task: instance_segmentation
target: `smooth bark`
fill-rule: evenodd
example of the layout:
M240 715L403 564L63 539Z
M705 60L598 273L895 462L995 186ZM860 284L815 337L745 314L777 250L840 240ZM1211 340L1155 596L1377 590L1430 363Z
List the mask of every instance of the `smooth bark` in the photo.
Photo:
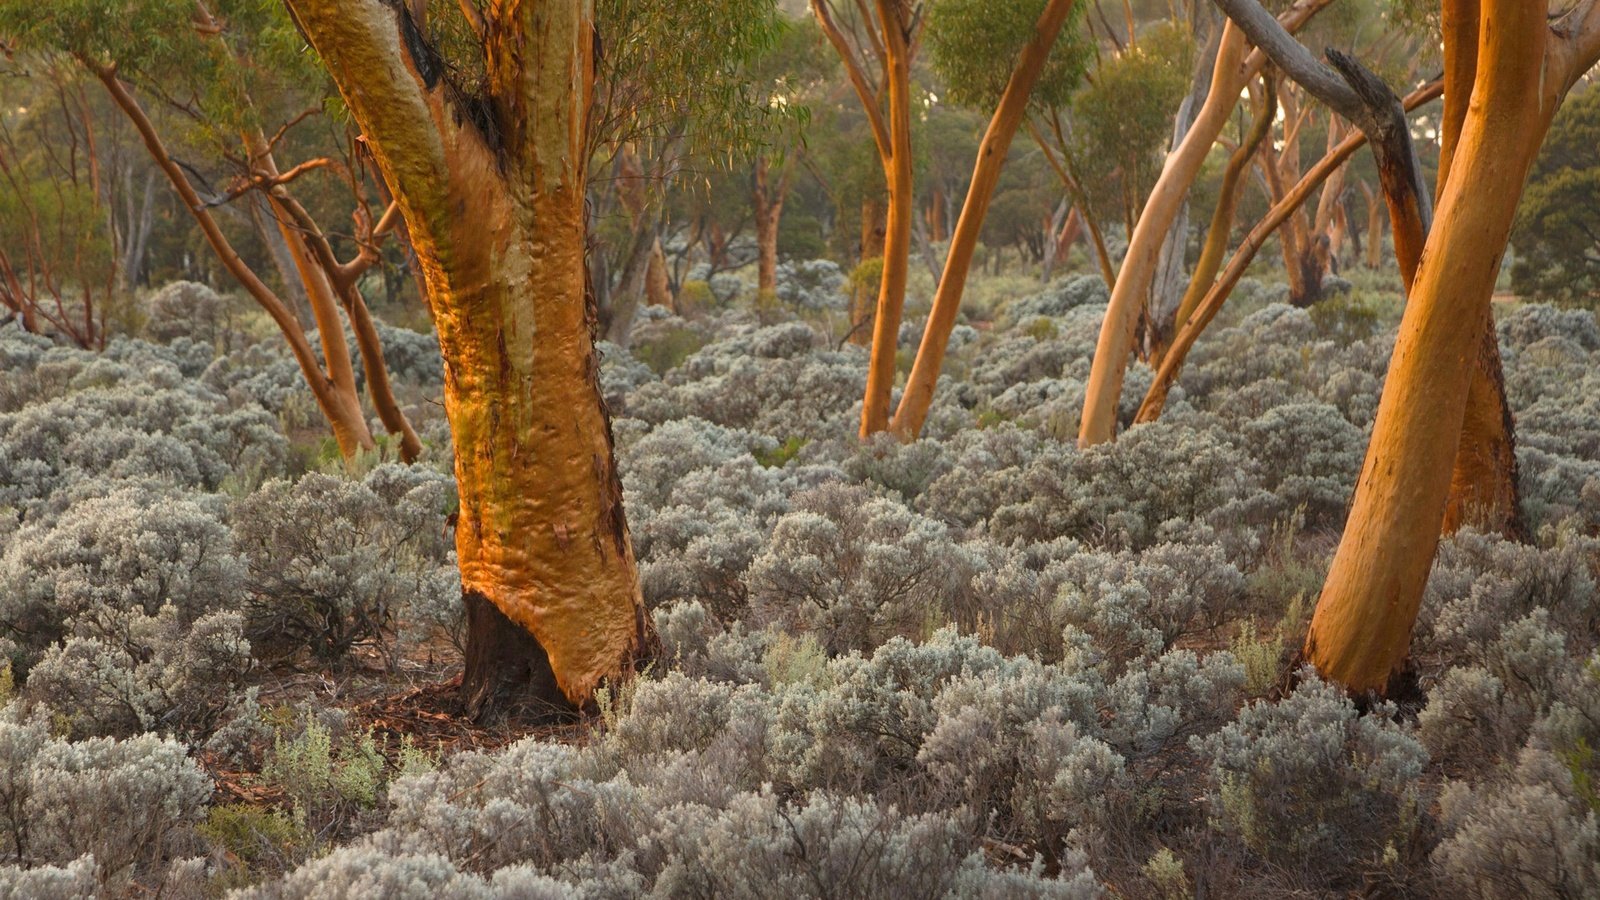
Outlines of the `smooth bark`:
M1545 0L1483 0L1479 22L1479 59L1470 104L1402 322L1347 526L1314 615L1302 653L1324 678L1338 681L1354 692L1382 691L1408 655L1412 628L1439 538L1476 365L1471 364L1483 342L1492 290L1528 172L1558 104L1577 77L1600 56L1600 27L1581 37L1583 52L1574 54L1570 37L1552 34ZM1589 8L1579 18L1600 26L1600 14Z
M980 145L967 195L954 231L922 339L890 430L903 441L916 438L926 420L985 217L1016 133L1026 114L1028 99L1074 5L1074 0L1049 0L1036 24L1034 34L1021 52Z

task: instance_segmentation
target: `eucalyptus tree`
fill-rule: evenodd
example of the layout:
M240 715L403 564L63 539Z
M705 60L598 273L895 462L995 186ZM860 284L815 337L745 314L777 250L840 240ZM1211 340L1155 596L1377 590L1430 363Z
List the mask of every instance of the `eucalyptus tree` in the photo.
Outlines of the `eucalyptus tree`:
M766 39L771 0L730 0L721 6L727 18L700 17L707 4L637 4L608 0L394 4L383 0L285 0L295 22L337 87L401 212L415 250L446 367L445 404L454 437L459 505L455 543L469 617L463 689L469 710L477 715L511 703L586 706L602 681L625 672L650 641L594 349L596 301L587 283L591 162L625 144L673 149L718 135L733 143L763 127L736 65L743 50ZM738 31L689 39L678 26L714 27L719 22Z
M1128 361L1134 347L1138 325L1146 308L1162 248L1211 149L1231 118L1242 92L1268 62L1265 54L1252 48L1235 25L1229 21L1220 34L1209 91L1193 123L1176 149L1167 157L1160 174L1145 200L1129 239L1129 245L1116 278L1092 362L1079 429L1080 447L1107 442L1114 437L1117 406ZM1292 33L1332 0L1300 0L1280 13L1279 21Z
M923 41L925 20L921 3L913 0L858 0L841 16L831 0L812 0L811 7L823 32L840 57L850 83L865 114L889 195L882 254L883 264L872 330L871 349L860 432L863 437L889 429L892 391L896 377L897 341L907 287L914 207L914 164L912 144L913 95L912 64Z
M611 337L625 341L632 312L651 283L650 272L664 270L662 243L669 188L697 187L785 137L804 106L782 103L771 56L783 56L780 42L788 31L774 0L673 1L644 3L621 0L596 0L594 10L597 40L594 105L587 134L592 176L589 194L598 246L590 259L603 324ZM474 17L483 18L483 2L468 3ZM466 61L466 71L479 64Z
M1481 380L1492 293L1525 183L1554 117L1572 87L1600 61L1600 4L1592 0L1443 0L1447 105L1438 210L1419 258L1350 515L1314 615L1302 652L1321 674L1356 691L1382 691L1407 658L1411 633L1455 484L1462 477L1461 449L1490 447L1476 432L1474 386Z
M281 168L275 157L292 143L292 133L320 112L304 91L321 77L297 61L290 47L295 34L281 8L248 0L138 0L126 4L95 0L67 0L44 7L24 0L0 0L0 34L19 50L72 60L100 81L111 100L134 127L155 164L165 176L224 267L279 328L345 457L376 446L363 412L340 309L349 321L365 372L368 396L385 427L399 439L402 458L414 459L422 447L392 392L375 327L358 282L378 262L378 246L396 218L371 213L372 192L361 186L359 161L324 154ZM308 298L321 346L320 360L295 312L238 253L213 211L254 192L263 195L293 259L292 271ZM352 190L356 231L353 254L341 261L326 231L291 192L291 184L305 176L337 172ZM235 168L234 184L217 192L170 148L177 138L208 146ZM174 113L163 128L146 103L151 100Z
M1057 103L1075 87L1083 72L1087 44L1078 37L1082 11L1072 0L935 0L930 7L930 51L951 99L962 104L995 109L975 159L972 178L952 238L916 359L890 429L905 441L916 437L925 421L983 225L1013 139L1036 95L1042 104ZM1063 33L1069 35L1065 46L1057 47Z

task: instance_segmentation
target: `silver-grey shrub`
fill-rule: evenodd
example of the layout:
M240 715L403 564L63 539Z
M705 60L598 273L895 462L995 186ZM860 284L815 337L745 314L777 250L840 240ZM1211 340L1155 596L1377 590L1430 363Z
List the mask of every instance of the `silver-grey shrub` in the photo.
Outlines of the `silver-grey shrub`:
M261 654L288 657L306 651L323 664L342 662L356 645L371 645L386 654L393 651L393 629L400 613L421 610L424 618L449 626L459 605L459 580L453 575L445 521L455 502L453 487L447 477L424 469L389 466L376 469L363 482L314 472L295 482L274 479L235 503L232 514L235 542L248 568L243 603L247 635Z
M1385 852L1406 844L1416 826L1421 795L1420 778L1429 756L1408 728L1392 723L1393 707L1382 706L1363 716L1339 686L1319 681L1308 669L1295 692L1279 703L1257 702L1240 711L1237 720L1211 736L1192 740L1193 748L1210 763L1208 795L1216 828L1273 862L1323 878L1365 867L1381 866Z
M121 741L103 738L72 742L51 736L44 720L19 718L14 705L0 715L0 853L6 862L24 866L66 866L92 853L102 885L124 888L131 882L159 877L168 861L199 849L193 827L202 819L212 791L211 781L189 757L184 745L148 734Z

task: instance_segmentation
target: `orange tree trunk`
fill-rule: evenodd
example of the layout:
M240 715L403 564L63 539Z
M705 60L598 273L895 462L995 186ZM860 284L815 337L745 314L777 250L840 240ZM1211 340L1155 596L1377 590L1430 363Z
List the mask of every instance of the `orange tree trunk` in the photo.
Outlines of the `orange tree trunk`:
M1014 68L979 149L973 175L961 214L957 221L920 347L892 424L892 430L902 441L917 438L928 414L983 223L1013 139L1026 111L1028 99L1049 55L1073 7L1075 0L1049 0L1040 16L1034 32Z
M460 501L455 543L470 617L464 693L474 713L515 698L558 705L586 705L603 679L621 674L643 647L646 630L636 568L622 506L607 415L599 393L584 256L587 113L593 87L593 11L591 2L504 4L495 8L486 38L492 112L499 127L484 130L450 107L437 60L417 59L408 15L377 0L287 0L292 13L338 85L405 217L424 280L446 367L445 406L453 430Z
M1526 528L1521 514L1513 419L1506 396L1497 336L1492 316L1487 319L1474 370L1460 444L1453 467L1450 493L1442 526L1447 535L1468 524L1500 532L1514 538L1524 537ZM1480 11L1478 0L1447 0L1441 7L1443 29L1452 37L1445 45L1445 100L1441 131L1441 150L1438 181L1440 193L1448 182L1455 153L1468 110L1477 63L1478 26Z
M858 277L867 270L858 267L857 278L852 281L851 294L849 343L868 348L872 343L877 291L881 284L881 270L876 271L876 285ZM886 228L886 208L881 198L866 198L861 203L861 232L858 255L860 264L876 261L880 265L883 258Z
M1348 523L1320 599L1302 652L1321 675L1357 691L1382 691L1408 655L1411 632L1439 537L1477 356L1489 315L1489 301L1523 185L1555 104L1545 97L1546 2L1486 0L1481 56L1472 103L1403 319Z
M763 155L756 159L752 194L758 251L758 291L764 295L776 293L776 274L778 250L778 231L789 182L788 169L773 183L767 158Z
M914 210L911 134L910 57L900 0L877 0L881 23L888 99L888 153L880 155L889 192L883 256L883 270L872 329L872 340L860 432L862 438L888 429L891 397L897 371L898 336L909 272L909 256Z

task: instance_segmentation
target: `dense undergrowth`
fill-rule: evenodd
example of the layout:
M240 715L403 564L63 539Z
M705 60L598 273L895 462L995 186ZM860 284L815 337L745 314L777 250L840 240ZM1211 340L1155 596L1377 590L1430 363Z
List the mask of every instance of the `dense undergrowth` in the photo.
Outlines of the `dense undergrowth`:
M1594 315L1529 304L1498 313L1532 544L1466 531L1442 543L1412 647L1423 698L1362 709L1308 672L1282 693L1358 472L1399 314L1394 300L1357 290L1306 312L1280 303L1282 288L1248 281L1194 352L1162 420L1082 453L1071 444L1106 292L1095 277L1066 276L1036 295L979 305L958 332L923 440L856 440L866 353L840 340L844 277L827 262L785 267L777 301L744 303L733 280L699 286L709 309L691 320L646 309L627 349L601 345L630 523L663 652L642 678L608 691L592 725L459 753L378 734L350 711L341 684L387 687L446 674L461 614L447 517L454 504L437 353L429 337L385 328L386 354L430 451L423 465L337 462L289 358L202 287L178 284L151 298L144 332L91 355L4 328L0 335L0 647L6 659L0 745L0 894L15 895L492 896L1368 896L1593 897L1600 891L1600 333ZM1129 418L1151 373L1134 368L1122 411ZM285 673L310 673L323 689L283 692Z

